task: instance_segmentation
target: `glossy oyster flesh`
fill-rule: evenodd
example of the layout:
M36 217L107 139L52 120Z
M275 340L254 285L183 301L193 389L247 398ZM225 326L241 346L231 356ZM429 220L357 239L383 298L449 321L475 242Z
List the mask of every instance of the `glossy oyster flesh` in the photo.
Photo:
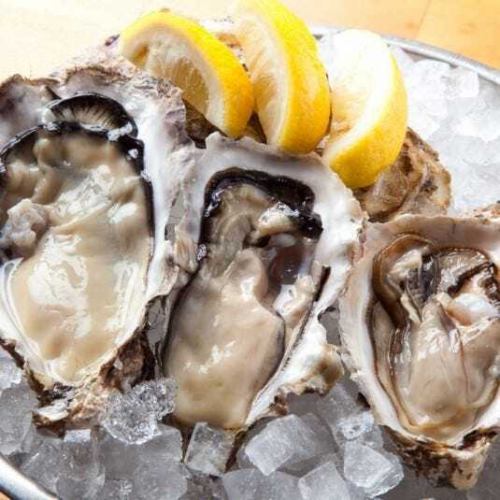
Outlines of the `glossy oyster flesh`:
M385 222L403 214L411 213L426 215L437 215L446 213L451 202L451 176L439 161L438 154L413 131L408 129L407 135L398 159L380 175L375 183L368 188L356 190L355 195L360 202L362 207L368 214L372 222Z
M336 350L327 343L325 330L319 318L335 300L347 277L361 225L361 211L356 201L333 173L323 166L317 157L288 157L249 139L236 142L226 140L217 134L208 138L207 149L197 161L197 168L187 183L185 191L185 216L176 229L175 260L186 271L174 295L163 359L164 373L176 379L178 386L175 419L188 427L202 421L223 429L242 430L263 416L285 410L287 392L301 393L306 390L327 391L342 372Z
M0 341L25 367L34 386L40 393L42 404L36 415L38 423L45 425L75 425L94 418L112 386L133 383L152 370L152 356L145 338L146 316L151 299L168 292L175 276L167 262L166 224L181 180L191 160L190 145L182 133L183 106L177 91L126 66L94 66L67 71L54 79L28 81L16 76L0 88L0 137L3 142L12 133L18 134L5 144L0 154L1 196L1 238Z
M438 483L449 483L458 488L469 488L475 483L500 421L500 399L498 374L500 366L500 224L498 220L484 216L467 218L403 216L387 224L375 224L368 228L360 260L356 263L340 305L342 338L347 353L346 360L353 377L368 400L379 422L390 430L405 460L411 465Z
M146 277L152 246L149 221L151 211L144 181L141 177L142 144L128 136L121 136L117 141L109 142L105 131L88 130L72 122L36 127L16 139L0 154L2 167L5 171L2 201L2 247L4 254L2 270L3 315L2 328L4 338L15 341L24 358L31 357L30 368L38 377L72 385L83 381L88 370L93 370L104 354L126 335L129 325L141 325L142 296L146 294Z

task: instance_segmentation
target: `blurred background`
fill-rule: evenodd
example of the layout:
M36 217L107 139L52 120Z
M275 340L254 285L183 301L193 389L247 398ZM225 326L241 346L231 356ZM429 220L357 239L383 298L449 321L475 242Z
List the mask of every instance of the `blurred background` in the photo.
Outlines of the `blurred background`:
M43 75L72 55L114 33L142 13L163 7L172 7L196 17L223 17L228 14L229 0L0 0L0 41L2 52L0 63L0 79L17 72L29 76ZM366 28L383 33L421 41L465 55L496 68L500 68L500 0L283 0L310 24Z

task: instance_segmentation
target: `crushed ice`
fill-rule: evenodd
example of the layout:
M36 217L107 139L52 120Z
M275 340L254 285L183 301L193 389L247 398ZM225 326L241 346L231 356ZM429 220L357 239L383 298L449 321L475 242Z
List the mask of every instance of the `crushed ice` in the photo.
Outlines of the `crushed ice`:
M159 434L158 420L173 411L176 388L174 380L160 379L158 380L145 382L124 393L117 391L112 394L109 398L106 410L101 421L102 426L115 438L129 444L143 444Z
M476 72L462 68L455 68L444 62L423 59L415 62L403 50L396 48L394 52L404 75L409 97L410 125L439 153L442 163L451 172L454 201L453 205L454 211L461 212L478 207L482 207L500 200L500 185L498 172L500 168L500 92L497 85L479 78Z
M41 435L31 425L31 412L37 402L20 371L9 356L0 349L0 451L23 471L63 499L196 499L203 498L249 500L260 498L276 500L319 500L333 498L341 500L422 498L483 500L496 497L499 486L500 442L495 445L478 486L466 494L448 489L435 489L406 469L404 480L401 462L387 447L382 432L375 424L371 412L358 402L354 386L347 379L336 386L325 398L309 395L291 401L292 414L257 426L246 438L229 473L221 473L230 456L234 437L199 423L195 428L183 459L182 436L178 429L162 424L160 420L174 410L175 385L171 380L162 379L141 384L124 393L113 394L102 418L102 430L69 431L63 439ZM478 78L476 73L441 62L425 59L417 61L401 49L395 48L394 53L404 74L409 95L410 125L439 152L442 162L452 173L455 211L462 211L500 200L500 91L492 84ZM320 48L322 55L327 59L329 32L325 32ZM336 320L332 315L330 331L335 329Z
M198 423L195 426L191 435L184 462L193 470L202 472L208 475L221 476L224 472L234 446L235 435L232 433L213 428L205 423Z

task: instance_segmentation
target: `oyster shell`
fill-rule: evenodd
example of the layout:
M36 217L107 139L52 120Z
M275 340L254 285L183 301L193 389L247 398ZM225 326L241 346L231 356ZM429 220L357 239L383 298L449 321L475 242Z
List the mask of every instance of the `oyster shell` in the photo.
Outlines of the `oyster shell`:
M198 159L197 168L186 183L183 219L176 229L174 260L184 271L171 297L172 305L163 357L163 373L176 379L178 386L175 419L187 428L198 422L207 422L215 427L235 431L243 430L262 417L285 412L287 393L310 391L326 392L343 372L336 350L327 342L325 329L320 322L321 315L332 305L347 279L362 223L362 213L358 204L338 178L313 155L305 157L289 157L247 138L240 141L230 141L215 133L207 139L207 148Z
M346 361L352 376L367 399L379 423L388 429L406 462L438 484L448 483L462 489L472 487L477 480L491 443L498 431L500 420L500 397L498 377L500 361L500 223L491 210L475 217L461 217L405 215L385 224L372 224L366 231L364 244L340 303L340 326Z
M355 195L373 222L385 222L403 214L410 213L426 215L437 215L446 213L450 203L451 197L450 175L439 161L438 154L412 130L408 129L407 135L400 154L396 162L383 172L374 184L368 188L356 190Z
M154 297L168 293L176 278L167 258L166 224L182 178L192 162L192 146L184 132L185 113L179 91L140 72L124 61L114 59L102 64L81 65L61 71L52 78L32 81L15 76L0 86L0 143L6 143L0 153L2 249L0 264L0 341L25 368L34 387L38 390L42 404L36 415L38 424L50 426L82 425L94 419L111 389L135 382L152 370L153 358L144 334L149 306Z

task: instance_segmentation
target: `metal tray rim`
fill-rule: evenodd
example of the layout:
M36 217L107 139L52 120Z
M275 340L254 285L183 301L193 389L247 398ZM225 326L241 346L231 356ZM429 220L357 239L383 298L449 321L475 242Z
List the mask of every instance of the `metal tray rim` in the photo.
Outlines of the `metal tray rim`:
M480 62L462 55L425 43L396 36L382 34L382 37L390 44L401 48L413 54L446 62L454 66L459 66L474 71L484 79L500 86L500 69L496 69ZM312 30L315 36L321 36L322 33L329 32L336 33L347 29L343 27L339 27L320 25L313 25Z
M497 70L492 67L479 62L467 57L454 53L450 51L417 41L409 40L393 36L383 36L391 44L399 47L412 53L434 59L449 63L455 66L460 66L470 70L474 71L484 79L500 86L500 70Z

